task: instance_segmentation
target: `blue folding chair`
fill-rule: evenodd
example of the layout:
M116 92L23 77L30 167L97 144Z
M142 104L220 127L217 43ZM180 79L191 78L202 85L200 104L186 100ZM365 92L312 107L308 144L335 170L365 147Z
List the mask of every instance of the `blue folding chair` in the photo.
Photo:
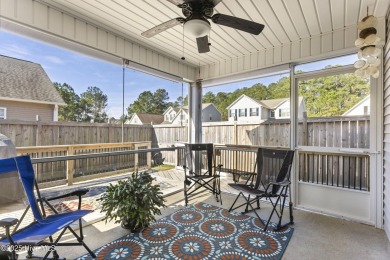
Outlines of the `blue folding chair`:
M36 258L33 254L34 247L45 247L50 249L42 259L47 259L52 252L52 259L60 259L56 249L57 246L71 246L80 245L84 246L91 256L95 258L95 254L89 249L83 241L83 234L81 218L93 210L81 210L81 196L87 193L88 189L83 189L49 199L41 198L35 176L32 164L29 156L19 156L14 158L0 159L0 174L17 171L25 191L29 204L25 212L31 207L34 218L32 223L25 227L18 229L19 225L22 221L15 218L8 218L0 220L0 227L4 228L6 232L5 237L0 237L0 244L1 248L9 248L9 259L17 260L16 248L28 249L27 258ZM78 196L79 200L78 210L71 212L63 213L59 213L50 205L49 201L67 197ZM71 243L70 242L64 243L59 242L67 229L76 237L77 242ZM46 217L43 203L46 203L54 213ZM79 234L76 233L70 225L77 220L79 221ZM35 186L38 198L34 195L34 186ZM60 233L54 240L53 235L58 232ZM10 228L15 226L12 232ZM25 215L23 213L22 219Z

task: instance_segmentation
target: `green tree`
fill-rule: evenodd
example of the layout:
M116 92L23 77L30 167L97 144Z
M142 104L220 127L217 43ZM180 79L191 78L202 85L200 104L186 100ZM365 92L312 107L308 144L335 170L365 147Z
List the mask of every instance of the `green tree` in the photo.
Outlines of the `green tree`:
M269 84L268 87L267 92L268 90L268 98L266 99L275 99L286 98L290 97L290 78L288 77L284 77L280 79L277 82Z
M86 122L90 122L101 123L105 122L108 118L105 110L107 106L108 97L96 86L92 87L90 86L85 92L80 95L80 106L82 110L81 115L81 121Z
M175 106L178 104L179 100L173 103L172 102L168 102L169 98L168 92L163 89L157 89L154 93L147 91L142 92L134 102L130 104L127 110L129 115L133 113L143 113L162 114L170 105Z
M335 75L307 80L305 81L301 81L299 87L299 95L304 97L307 112L309 117L334 116L340 116L369 94L370 87L366 80L355 76L354 74L341 74L339 75Z
M67 104L64 106L59 106L58 117L60 122L61 121L80 121L81 108L80 105L80 97L75 93L73 88L69 85L66 83L60 84L62 83L55 82L53 85L61 96L64 101Z

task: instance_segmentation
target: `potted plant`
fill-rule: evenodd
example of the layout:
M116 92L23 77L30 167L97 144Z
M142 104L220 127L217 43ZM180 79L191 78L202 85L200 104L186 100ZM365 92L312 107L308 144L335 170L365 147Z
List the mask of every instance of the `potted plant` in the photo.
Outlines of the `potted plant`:
M155 221L155 215L161 215L160 207L165 207L164 200L158 184L154 185L152 183L153 178L149 173L145 172L140 173L136 172L131 174L129 178L125 180L121 180L116 184L110 184L106 191L99 200L101 201L101 212L106 212L105 219L106 221L113 220L117 223L121 222L121 227L129 229L133 232L137 232L148 226L150 222Z

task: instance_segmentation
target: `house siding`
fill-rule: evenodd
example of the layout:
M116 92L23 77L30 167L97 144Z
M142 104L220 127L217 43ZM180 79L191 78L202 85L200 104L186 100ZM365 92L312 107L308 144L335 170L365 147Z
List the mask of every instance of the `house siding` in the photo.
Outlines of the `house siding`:
M11 120L14 119L29 121L36 121L37 115L39 115L40 121L48 122L49 121L53 121L54 106L55 105L24 102L10 101L0 100L0 107L4 107L7 108L7 113L6 118Z
M384 106L384 147L383 151L384 165L384 180L383 178L384 186L384 192L383 196L384 202L384 229L390 241L390 36L389 38L390 30L390 24L389 20L390 16L388 11L386 19L386 42L384 50L384 92L383 96L384 100L383 102Z
M246 97L244 97L239 100L232 106L228 109L230 110L232 109L237 111L237 121L246 122L250 122L257 121L261 120L262 113L260 113L260 111L258 116L250 116L250 108L257 108L261 109L260 105L254 101ZM246 114L246 116L239 116L239 109L247 109ZM228 112L228 121L234 121L234 116L230 116L230 112Z
M136 115L134 116L130 119L130 120L128 124L135 124L142 125L142 123L138 116Z
M212 105L210 105L202 111L202 122L214 122L221 121L221 115L219 111ZM210 118L211 116L211 120Z

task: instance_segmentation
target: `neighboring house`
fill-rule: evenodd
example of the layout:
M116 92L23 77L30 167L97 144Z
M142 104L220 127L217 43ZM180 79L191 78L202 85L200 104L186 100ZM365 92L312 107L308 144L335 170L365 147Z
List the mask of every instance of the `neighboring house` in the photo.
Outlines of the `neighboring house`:
M58 121L58 105L66 105L61 97L53 85L53 84L40 64L5 56L0 56L0 119L14 119L30 121Z
M162 124L171 124L174 119L179 111L180 111L180 108L175 108L171 106L163 113L164 119L164 120Z
M163 124L172 124L176 125L184 123L188 123L189 118L188 111L188 106L183 106L183 108L175 108L169 107L164 113L164 120ZM221 121L221 114L215 106L211 103L206 103L202 104L202 122L214 122Z
M345 112L342 116L349 116L366 115L370 115L370 94L363 99L352 107L352 108Z
M250 122L269 119L285 119L290 118L290 99L288 98L277 99L263 100L259 101L249 97L247 95L243 94L230 105L227 107L228 113L228 121L233 121ZM303 118L303 114L306 110L303 97L299 97L298 114L298 118Z
M164 121L164 119L163 115L154 114L144 113L133 113L133 114L130 119L125 123L128 124L136 124L140 125L151 124L151 125L160 124Z

